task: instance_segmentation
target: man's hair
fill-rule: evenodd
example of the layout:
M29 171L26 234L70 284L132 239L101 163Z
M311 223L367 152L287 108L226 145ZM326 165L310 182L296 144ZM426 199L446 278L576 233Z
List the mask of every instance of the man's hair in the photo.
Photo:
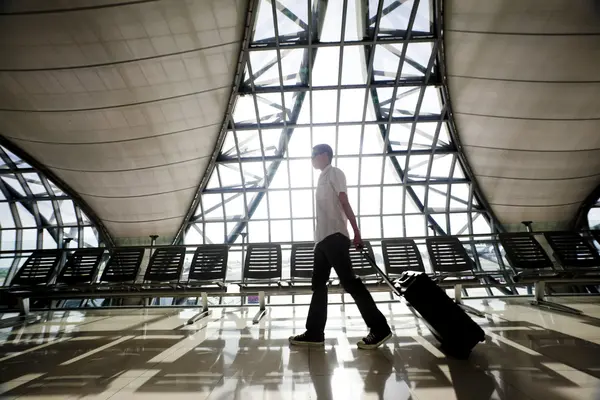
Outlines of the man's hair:
M329 161L331 164L333 156L333 151L331 147L327 144L318 144L313 147L312 151L312 155L315 156L324 153L326 153L328 156Z

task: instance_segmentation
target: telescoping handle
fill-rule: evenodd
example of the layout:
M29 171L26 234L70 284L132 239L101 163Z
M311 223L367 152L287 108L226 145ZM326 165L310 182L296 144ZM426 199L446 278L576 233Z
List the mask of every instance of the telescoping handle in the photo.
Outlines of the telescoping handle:
M379 267L371 256L364 247L359 247L358 249L365 258L377 273L381 276L384 281L391 289L397 296L401 296L401 293L398 288L396 288L393 282L389 278Z

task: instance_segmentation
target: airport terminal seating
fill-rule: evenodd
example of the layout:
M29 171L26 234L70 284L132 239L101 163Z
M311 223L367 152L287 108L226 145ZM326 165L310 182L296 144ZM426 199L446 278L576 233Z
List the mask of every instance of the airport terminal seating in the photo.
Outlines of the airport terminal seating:
M229 245L201 245L194 249L188 266L185 261L192 252L192 248L183 246L163 246L150 249L139 247L96 248L34 251L2 290L17 299L21 315L30 315L30 299L58 300L71 299L107 299L110 305L120 305L118 299L134 298L147 300L141 305L152 305L151 299L165 298L182 299L194 298L202 300L202 311L190 323L209 314L208 297L240 296L243 300L252 295L259 295L259 311L254 322L260 321L266 310L266 298L275 295L310 294L314 243L295 243L291 245L290 277L282 277L282 249L279 243L247 244L243 265L242 278L237 281L227 281ZM496 244L502 247L510 268L510 276L516 285L534 287L535 304L560 311L579 313L575 310L546 300L546 286L555 284L572 285L588 285L591 293L600 281L600 254L591 241L593 233L583 235L577 232L499 233ZM483 271L469 255L465 243L455 236L436 236L424 240L431 269L426 269L422 253L413 239L403 238L389 238L381 241L382 268L393 280L408 270L428 273L442 288L454 288L455 300L469 312L478 313L463 304L462 297L465 287L491 287L483 278L493 275L503 275L505 271ZM372 291L385 291L389 290L358 249L351 249L351 259L355 273L362 278ZM331 291L343 293L343 289L333 274L329 286ZM365 250L374 258L372 243L365 240ZM149 256L145 269L142 265L146 252ZM539 240L545 241L550 252L545 250ZM231 290L232 285L237 287L239 291ZM58 305L55 300L50 307Z

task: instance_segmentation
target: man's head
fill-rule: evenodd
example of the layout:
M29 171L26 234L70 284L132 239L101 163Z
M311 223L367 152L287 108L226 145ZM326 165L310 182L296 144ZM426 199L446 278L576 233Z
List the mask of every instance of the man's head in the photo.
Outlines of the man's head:
M312 164L315 169L323 170L325 168L330 165L333 157L333 153L332 149L329 145L325 144L319 144L314 146L312 150Z

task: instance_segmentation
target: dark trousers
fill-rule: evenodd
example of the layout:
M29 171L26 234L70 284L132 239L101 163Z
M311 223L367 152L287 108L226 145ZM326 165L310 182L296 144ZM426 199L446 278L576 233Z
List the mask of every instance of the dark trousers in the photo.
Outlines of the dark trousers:
M346 236L338 233L329 236L317 244L314 251L314 265L311 284L313 293L306 324L306 328L308 332L319 335L323 333L327 318L328 294L327 283L330 276L331 266L335 269L344 290L352 296L366 324L372 331L386 333L389 329L387 321L376 305L370 293L360 278L355 275L352 266L349 253L350 241Z

